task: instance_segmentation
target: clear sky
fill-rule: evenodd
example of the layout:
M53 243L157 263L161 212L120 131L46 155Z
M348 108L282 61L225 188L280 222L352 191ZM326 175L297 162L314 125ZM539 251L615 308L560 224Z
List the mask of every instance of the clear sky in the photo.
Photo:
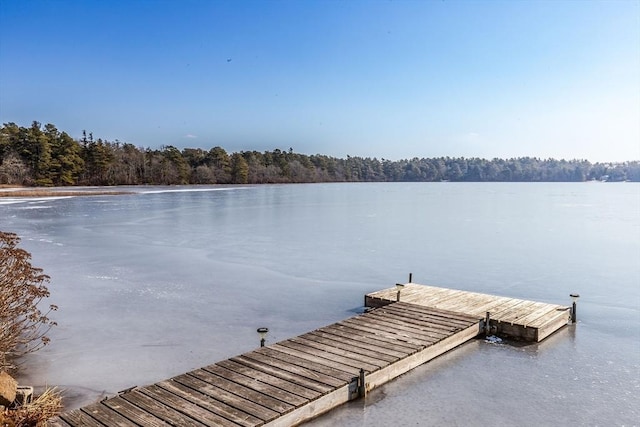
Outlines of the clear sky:
M78 139L84 129L98 137L156 149L163 145L208 149L220 145L228 151L290 149L300 153L384 158L394 160L417 157L511 157L528 156L611 161L640 160L640 1L377 1L286 0L64 1L1 0L0 5L0 122L29 126L33 120L53 124Z

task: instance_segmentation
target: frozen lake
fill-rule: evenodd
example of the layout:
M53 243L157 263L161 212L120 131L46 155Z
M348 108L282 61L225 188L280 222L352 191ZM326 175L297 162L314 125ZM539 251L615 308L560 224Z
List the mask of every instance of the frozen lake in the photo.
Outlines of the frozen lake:
M26 385L58 385L66 390L66 404L71 409L135 385L145 385L251 350L259 344L256 327L269 326L268 344L344 319L361 309L364 293L386 288L413 275L414 282L568 305L570 292L580 293L578 326L566 328L539 344L522 346L474 341L372 392L366 402L353 402L309 423L314 426L353 425L381 426L394 425L640 425L640 184L630 183L374 183L360 184L271 185L238 187L133 187L134 195L37 199L0 199L0 230L19 233L22 247L33 254L33 264L52 277L49 302L59 306L51 345L28 358L19 381Z

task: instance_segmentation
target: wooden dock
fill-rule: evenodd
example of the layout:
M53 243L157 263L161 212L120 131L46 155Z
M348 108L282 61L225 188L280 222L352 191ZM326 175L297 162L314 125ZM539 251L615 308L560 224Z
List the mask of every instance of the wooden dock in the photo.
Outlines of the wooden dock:
M354 398L477 336L481 331L480 318L402 303L393 304L245 354L145 387L141 387L85 407L62 414L52 425L59 426L156 426L164 425L187 426L289 426L302 423Z
M367 392L485 332L511 332L527 329L514 335L538 341L563 325L553 328L569 318L565 307L407 283L402 289L400 302L396 302L397 290L393 288L365 295L366 305L375 309L322 328L147 386L134 388L85 407L67 412L50 421L50 425L62 427L77 426L101 427L120 426L262 426L281 427L298 425L353 399L365 396ZM492 312L488 326L485 318L487 310Z
M486 318L486 312L490 313L489 327L494 334L531 342L539 342L568 323L571 316L571 307L492 295L410 283L401 286L401 301L413 304ZM380 307L396 301L398 288L394 287L365 295L365 307Z

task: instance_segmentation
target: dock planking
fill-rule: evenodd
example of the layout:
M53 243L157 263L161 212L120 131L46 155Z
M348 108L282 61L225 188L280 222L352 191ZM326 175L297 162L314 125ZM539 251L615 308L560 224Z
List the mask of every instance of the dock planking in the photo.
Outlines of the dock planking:
M369 391L487 331L503 334L530 341L539 341L566 324L570 316L569 307L409 283L402 288L401 301L397 301L397 288L386 289L365 296L365 306L372 308L369 312L343 320L328 326L203 367L151 385L136 388L85 407L64 413L49 422L53 426L69 427L82 426L207 426L244 427L261 426L280 427L298 425L350 400L363 396ZM490 312L489 325L485 325L486 312Z
M148 386L140 387L82 408L64 413L50 423L54 426L244 426L287 426L296 425L315 417L372 389L478 335L481 331L481 317L466 316L441 310L399 302L333 324ZM361 369L365 383L360 380Z
M495 333L524 341L539 342L568 323L571 315L570 307L553 304L497 296L473 292L463 291L412 283L408 283L402 286L401 295L401 301L416 305L430 307L450 312L474 316L485 317L488 311L490 315L490 326ZM397 301L397 288L393 287L365 295L365 307L380 307Z

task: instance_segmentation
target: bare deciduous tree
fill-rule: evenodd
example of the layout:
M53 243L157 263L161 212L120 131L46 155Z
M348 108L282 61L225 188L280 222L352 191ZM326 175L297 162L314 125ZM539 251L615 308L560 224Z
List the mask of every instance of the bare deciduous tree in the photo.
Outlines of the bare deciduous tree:
M48 310L43 313L38 306L43 299L49 297L49 292L46 285L50 279L42 270L31 265L31 254L18 246L20 239L16 234L0 231L0 371L13 369L15 360L19 357L39 349L48 343L50 339L45 335L55 323L48 318L49 314L58 308L54 305L50 305Z
M15 153L11 153L2 160L0 160L0 184L19 185L23 185L29 183L30 177L30 172L22 160Z

